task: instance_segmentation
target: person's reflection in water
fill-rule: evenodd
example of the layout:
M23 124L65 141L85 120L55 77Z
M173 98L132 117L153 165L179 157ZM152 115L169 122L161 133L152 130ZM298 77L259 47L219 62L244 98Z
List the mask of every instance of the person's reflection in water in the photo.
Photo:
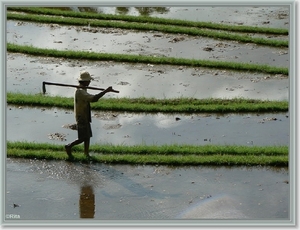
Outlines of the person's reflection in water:
M81 187L81 191L79 204L80 208L80 218L94 218L95 210L95 197L94 192L92 186L88 185Z

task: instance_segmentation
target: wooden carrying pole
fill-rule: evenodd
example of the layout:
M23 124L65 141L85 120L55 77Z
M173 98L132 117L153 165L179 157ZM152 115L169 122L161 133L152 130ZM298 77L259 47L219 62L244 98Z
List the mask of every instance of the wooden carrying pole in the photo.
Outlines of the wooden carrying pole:
M85 88L89 89L96 90L104 91L106 89L102 88L93 87L87 86L89 87L74 85L66 84L58 83L50 82L46 82L44 81L42 86L43 94L47 93L46 92L46 85L53 85L67 87L81 88ZM119 93L120 92L116 90L114 90L112 91L111 92Z

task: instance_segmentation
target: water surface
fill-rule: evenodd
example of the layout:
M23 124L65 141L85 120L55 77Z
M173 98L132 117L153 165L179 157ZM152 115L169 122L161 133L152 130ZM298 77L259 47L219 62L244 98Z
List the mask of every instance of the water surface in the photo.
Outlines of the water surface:
M21 216L19 220L43 220L47 221L68 220L91 223L91 221L104 220L172 220L189 218L202 219L230 219L289 220L289 178L287 169L283 168L239 167L181 167L177 168L161 166L139 166L119 165L70 163L63 161L51 161L7 159L7 178L5 212ZM15 203L19 207L14 207Z
M137 145L141 144L152 145L175 144L181 144L204 145L208 144L260 146L271 145L289 145L290 132L289 125L289 115L285 113L269 114L227 114L223 115L209 114L193 114L189 115L177 114L144 114L122 113L115 113L92 111L92 124L93 136L90 144ZM7 112L7 141L14 141L44 142L63 145L76 139L77 137L77 131L65 128L63 126L75 123L73 110L34 108L9 106ZM50 134L60 133L65 137L62 139L50 139Z

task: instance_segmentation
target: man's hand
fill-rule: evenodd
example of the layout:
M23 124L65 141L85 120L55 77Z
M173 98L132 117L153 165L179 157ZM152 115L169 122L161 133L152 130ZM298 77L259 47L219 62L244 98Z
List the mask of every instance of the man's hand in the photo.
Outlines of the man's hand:
M107 88L103 91L98 94L94 95L92 102L96 102L97 101L106 94L106 93L111 92L119 93L119 91L113 89L111 85L110 87Z
M105 93L110 92L119 93L119 91L113 89L111 85L110 87L108 87L105 91Z
M110 92L114 91L112 87L113 86L109 86L105 91L106 92Z

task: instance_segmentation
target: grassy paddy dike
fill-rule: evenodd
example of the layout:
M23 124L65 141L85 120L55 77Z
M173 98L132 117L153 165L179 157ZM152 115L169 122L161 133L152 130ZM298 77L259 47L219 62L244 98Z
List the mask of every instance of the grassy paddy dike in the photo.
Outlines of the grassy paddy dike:
M189 145L135 146L92 145L90 150L95 153L89 160L82 154L83 146L74 146L74 161L89 162L99 162L119 164L148 164L181 165L237 165L254 166L258 165L269 166L288 166L288 146L268 146L262 147L250 146L220 146L216 145L194 146ZM287 41L251 37L241 33L287 35L289 31L282 29L263 28L246 26L233 26L202 22L191 22L187 21L136 16L112 15L71 12L44 8L10 7L7 14L7 20L18 20L42 23L54 23L68 25L103 27L111 27L135 30L152 30L166 33L187 34L191 36L204 36L216 39L234 40L240 42L253 43L261 45L279 47L288 47ZM141 98L112 98L110 99L102 99L100 103L92 104L92 110L100 110L155 113L159 112L168 113L203 113L282 112L288 112L288 101L267 101L237 98L233 99L212 99L179 98L169 99ZM39 56L45 56L69 59L82 59L102 61L145 63L168 65L175 65L195 67L204 67L240 71L259 72L263 73L288 75L288 68L273 67L266 65L257 65L253 64L176 58L102 53L75 51L62 51L51 49L42 49L31 46L25 46L8 43L6 51ZM7 156L33 159L66 160L67 156L62 146L40 143L14 142L7 142ZM53 97L41 94L26 94L7 92L7 103L17 105L57 107L73 109L73 98Z

